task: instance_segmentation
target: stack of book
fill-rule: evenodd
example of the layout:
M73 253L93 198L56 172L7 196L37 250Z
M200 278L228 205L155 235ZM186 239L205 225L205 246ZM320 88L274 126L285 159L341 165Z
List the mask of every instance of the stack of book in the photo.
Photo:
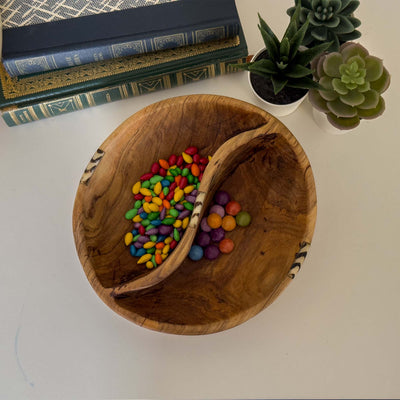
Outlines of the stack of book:
M3 118L9 127L142 94L181 85L235 71L229 64L245 62L248 52L234 0L120 0L112 2L93 0L78 2L71 0L36 0L33 8L30 0L7 0L0 5L0 14L3 25L2 62L0 66L0 107Z

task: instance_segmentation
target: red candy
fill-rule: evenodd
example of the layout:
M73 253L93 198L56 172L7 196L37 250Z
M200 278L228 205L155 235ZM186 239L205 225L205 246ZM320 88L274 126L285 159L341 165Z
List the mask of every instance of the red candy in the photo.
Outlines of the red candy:
M168 201L171 201L174 197L174 191L170 191L166 197L164 198Z
M183 165L184 160L181 154L177 159L176 164L179 168L180 167Z
M197 147L193 146L188 147L185 151L185 153L191 155L191 156L195 155L198 151Z
M199 166L200 171L203 172L205 170L206 166L207 165L201 164Z
M202 180L203 176L203 172L201 172L198 178L200 182Z
M174 191L177 186L177 183L176 182L172 182L169 187L169 191L172 192Z
M193 157L193 162L197 164L199 164L200 160L200 155L198 154L194 154Z
M228 215L236 216L241 210L241 207L239 203L235 201L231 201L226 204L225 209Z
M188 180L186 176L185 176L181 178L179 182L179 188L182 189L188 185Z
M145 227L142 225L140 225L138 229L140 235L144 235L145 233Z
M140 193L139 193L135 195L134 194L134 199L137 200L141 200L145 197Z
M177 246L178 242L175 240L173 240L170 244L170 249L172 250Z
M172 166L176 164L177 160L177 156L174 154L173 154L169 157L168 162L170 166Z
M159 172L158 173L159 175L165 177L167 173L167 172L164 168L160 168Z
M201 158L199 159L201 160L199 160L201 164L207 165L209 161L207 158L203 157Z
M141 181L145 181L148 180L153 177L153 173L147 173L143 175L140 178Z
M160 168L159 164L157 163L153 163L151 167L151 171L153 174L157 174L159 172Z

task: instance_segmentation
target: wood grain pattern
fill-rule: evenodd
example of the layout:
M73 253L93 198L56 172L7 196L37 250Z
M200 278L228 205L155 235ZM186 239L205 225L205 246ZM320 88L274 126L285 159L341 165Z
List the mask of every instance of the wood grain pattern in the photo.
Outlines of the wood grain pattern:
M73 225L76 247L85 272L95 291L107 305L124 317L140 325L159 331L178 334L206 334L230 328L245 321L259 312L274 300L295 276L294 263L301 264L305 256L299 254L304 243L311 243L316 217L316 194L312 172L308 159L296 139L282 123L266 112L250 104L226 97L207 95L195 95L169 99L144 108L120 125L100 147L103 157L92 174L88 183L79 185L74 206ZM187 231L174 253L181 258L175 271L155 285L139 291L124 290L135 279L145 279L149 272L135 262L124 244L123 235L131 229L131 222L124 219L124 214L134 204L130 188L154 161L182 151L190 145L198 147L202 155L214 155L222 144L241 133L257 129L261 136L238 147L239 151L227 152L223 165L213 165L219 173L210 175L202 184L208 187L200 213L204 210L218 187L226 190L252 214L253 220L249 227L235 229L230 235L237 247L231 254L219 257L217 261L202 260L194 262L185 257L188 249L184 242Z

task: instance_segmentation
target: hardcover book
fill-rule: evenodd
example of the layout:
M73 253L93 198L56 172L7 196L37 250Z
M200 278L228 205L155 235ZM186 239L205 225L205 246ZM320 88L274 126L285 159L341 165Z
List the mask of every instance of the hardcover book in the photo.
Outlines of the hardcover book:
M3 63L10 76L17 76L57 69L136 54L140 54L232 37L238 34L240 24L234 0L183 0L165 1L160 4L130 8L117 11L97 13L74 18L60 19L53 21L3 29ZM16 20L15 16L11 19Z
M65 95L97 89L126 81L143 79L149 76L155 76L161 74L174 72L178 69L207 64L210 59L216 60L230 58L239 58L247 55L247 47L242 31L240 35L232 38L150 53L119 58L85 65L20 77L10 77L0 63L0 108L12 105L19 105L34 101L48 100Z

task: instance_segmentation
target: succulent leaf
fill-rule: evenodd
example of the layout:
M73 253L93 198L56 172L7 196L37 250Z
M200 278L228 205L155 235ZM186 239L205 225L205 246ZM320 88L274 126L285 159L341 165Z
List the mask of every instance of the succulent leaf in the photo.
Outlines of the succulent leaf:
M302 65L306 65L310 63L315 57L325 51L331 44L331 42L327 43L322 43L306 50L300 52L299 51L294 60L295 62Z
M274 40L261 25L258 25L259 29L261 33L265 46L272 58L278 58L279 54L278 47Z
M292 15L288 26L282 38L286 38L290 41L298 29L298 24L299 16L301 9L301 5L302 4L298 3L293 14Z
M327 101L327 106L330 112L331 112L335 115L341 117L347 117L345 118L353 117L357 115L357 108L346 104L344 104L339 98L332 101Z
M312 31L311 32L312 37L317 40L322 41L326 41L327 39L328 30L327 30L326 26L319 26L321 27L317 27Z
M367 80L372 82L378 79L379 79L383 72L383 64L382 60L376 57L372 56L368 56L365 58L367 73L366 78Z
M352 129L356 127L360 124L360 118L357 116L352 117L348 118L344 118L336 116L332 113L328 113L330 114L327 114L328 121L334 126L339 129L344 130L348 129Z
M276 47L280 46L279 45L279 40L269 26L261 16L258 12L259 21L259 25L263 28L264 31L268 33L268 34L274 42Z
M349 90L346 86L340 79L336 78L335 77L332 81L332 86L333 90L337 92L340 95L346 95L349 91Z
M358 114L360 118L367 119L372 119L376 118L381 115L382 115L385 109L385 102L381 95L379 99L378 103L376 107L371 109L358 109Z
M356 90L351 90L350 92L345 95L340 95L339 97L341 101L345 104L352 106L357 106L363 103L365 99L365 96L361 93Z
M390 75L386 68L384 66L383 68L383 72L380 78L370 83L370 88L380 93L381 93L385 92L388 87L390 83Z
M350 15L357 9L360 4L361 3L357 0L353 0L343 9L342 10L343 13Z
M304 89L321 89L320 85L317 82L310 78L306 77L303 78L289 81L287 84L288 87Z
M358 55L362 58L364 58L369 55L369 52L362 46L358 44L354 43L346 43L346 45L342 47L341 52L344 62L347 62L348 59L354 56Z
M377 106L379 101L379 97L380 97L378 92L374 90L370 90L364 93L365 98L364 102L359 105L358 108L361 109L373 109Z
M327 101L321 97L318 90L313 89L309 91L309 95L308 97L312 105L318 110L322 112L326 113L330 112L327 106Z
M286 72L286 76L290 78L300 78L304 77L309 76L312 74L312 71L308 68L301 65L294 65Z
M280 55L281 57L284 56L288 57L290 52L290 45L289 40L286 36L285 38L283 38L280 44Z
M339 78L341 75L340 71L340 67L343 63L343 58L341 54L337 52L333 52L335 53L330 53L324 58L322 66L323 70L323 73L327 74L329 76Z
M279 93L286 85L288 83L288 79L285 79L275 75L270 77L273 85L275 95Z

